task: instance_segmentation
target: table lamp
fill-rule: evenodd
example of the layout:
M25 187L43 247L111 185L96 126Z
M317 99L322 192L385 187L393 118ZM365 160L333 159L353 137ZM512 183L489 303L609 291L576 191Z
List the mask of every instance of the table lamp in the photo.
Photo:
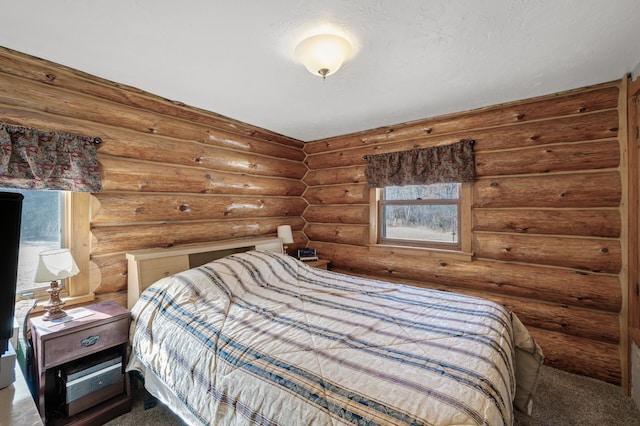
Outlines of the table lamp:
M281 225L277 227L277 236L283 241L283 245L284 253L288 255L287 251L288 247L287 244L290 244L294 242L292 234L292 230L290 225Z
M62 318L68 314L61 309L65 302L60 299L59 294L58 280L66 279L79 273L79 269L69 249L55 249L41 252L39 255L39 260L34 280L36 282L46 282L50 281L50 288L46 290L50 297L49 301L42 306L46 311L42 320L50 320Z

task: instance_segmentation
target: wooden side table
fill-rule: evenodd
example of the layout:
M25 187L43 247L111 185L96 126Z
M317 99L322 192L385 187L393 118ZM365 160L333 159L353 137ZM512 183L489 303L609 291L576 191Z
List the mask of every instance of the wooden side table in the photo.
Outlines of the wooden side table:
M322 259L320 259L316 261L303 262L306 264L315 268L327 270L330 262L330 260Z
M83 307L67 310L70 321L58 323L44 320L40 317L31 318L37 394L37 404L42 420L47 424L102 424L131 410L130 386L127 374L124 373L129 350L128 339L130 319L130 312L115 302L105 302ZM121 377L115 369L116 378L122 379L107 387L95 391L89 383L83 392L80 402L74 402L74 415L68 417L60 407L65 407L69 413L71 404L66 404L60 390L65 371L89 369L86 365L90 365L93 360L113 352L116 356L121 355ZM79 405L82 411L75 413Z

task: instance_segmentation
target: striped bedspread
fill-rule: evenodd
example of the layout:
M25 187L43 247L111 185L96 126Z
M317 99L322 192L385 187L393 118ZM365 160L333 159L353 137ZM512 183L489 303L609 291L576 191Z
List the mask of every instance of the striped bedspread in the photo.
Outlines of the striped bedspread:
M132 359L128 367L155 375L192 416L190 421L213 425L263 424L268 425L331 425L352 424L385 425L508 425L513 423L513 401L516 389L514 373L515 344L514 330L527 334L523 327L513 326L512 315L501 306L483 299L359 278L312 268L286 255L251 251L233 255L158 281L144 292L132 311Z

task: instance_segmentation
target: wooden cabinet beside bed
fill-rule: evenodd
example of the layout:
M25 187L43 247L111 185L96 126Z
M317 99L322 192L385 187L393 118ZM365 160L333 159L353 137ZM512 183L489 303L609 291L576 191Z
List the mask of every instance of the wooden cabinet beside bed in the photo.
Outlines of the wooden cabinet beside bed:
M216 259L238 252L252 250L282 253L282 240L274 237L226 240L203 243L182 245L173 247L148 249L129 252L126 255L128 263L128 308L131 309L143 291L157 280L191 268L197 267Z
M50 425L60 425L64 424L85 425L101 424L129 411L131 407L131 399L128 375L123 372L128 358L129 338L130 312L114 302L104 302L96 304L68 310L67 322L44 321L41 317L31 318L31 323L35 361L37 394L36 401L43 423Z

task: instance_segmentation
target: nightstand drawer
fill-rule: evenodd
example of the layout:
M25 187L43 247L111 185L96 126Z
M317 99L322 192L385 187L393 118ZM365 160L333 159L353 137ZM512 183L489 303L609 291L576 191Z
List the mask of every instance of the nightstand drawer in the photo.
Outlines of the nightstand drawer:
M122 318L122 319L55 338L45 341L43 353L44 357L44 369L57 365L97 352L103 349L127 342L128 338L129 318Z

